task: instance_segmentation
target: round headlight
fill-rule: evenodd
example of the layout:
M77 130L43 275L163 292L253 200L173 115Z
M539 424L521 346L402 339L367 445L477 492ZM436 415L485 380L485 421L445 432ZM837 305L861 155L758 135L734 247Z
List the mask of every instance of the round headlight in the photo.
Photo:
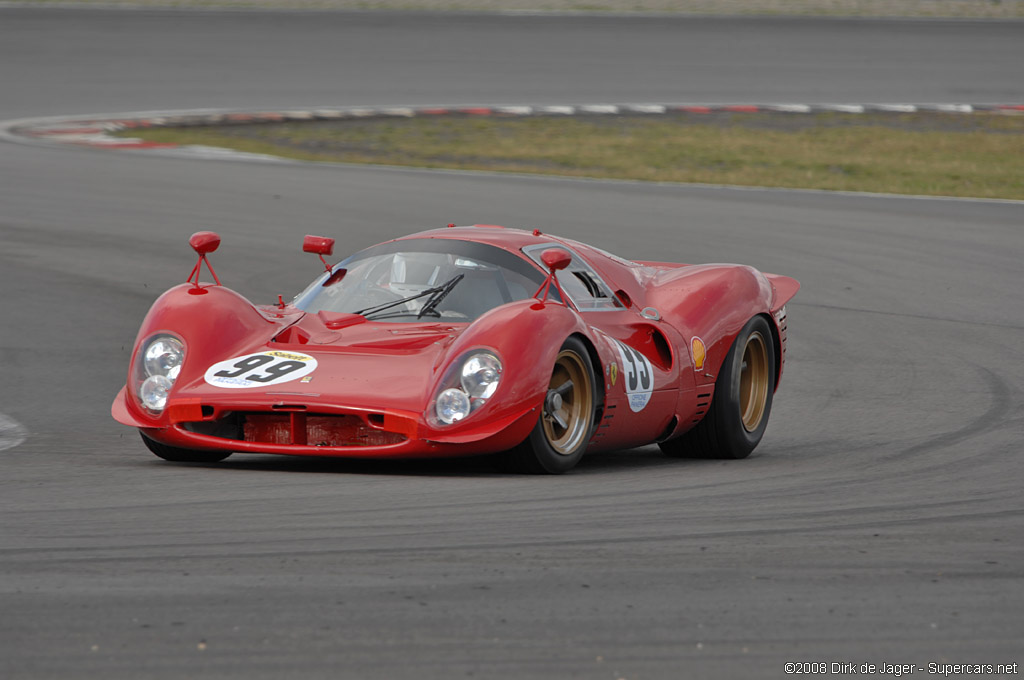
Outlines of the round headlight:
M442 423L451 424L464 418L470 413L471 407L470 400L466 393L461 390L454 388L450 388L441 392L437 398L436 407L437 416Z
M497 388L502 372L502 365L498 358L490 354L474 354L465 361L461 370L461 385L470 398L489 398Z
M171 336L158 336L146 348L144 354L144 365L147 376L164 376L173 381L179 374L184 356L184 349L181 342Z
M152 411L161 411L165 408L169 391L171 390L173 383L170 379L163 375L149 376L142 384L140 389L139 396L142 403L146 408Z

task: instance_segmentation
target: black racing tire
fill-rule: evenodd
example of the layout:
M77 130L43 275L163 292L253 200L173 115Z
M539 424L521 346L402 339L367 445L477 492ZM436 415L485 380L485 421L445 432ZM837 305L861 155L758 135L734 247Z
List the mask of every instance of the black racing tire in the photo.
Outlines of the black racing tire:
M761 441L768 422L773 399L776 375L774 339L769 323L763 316L756 316L749 321L740 332L729 351L719 372L711 405L706 415L697 426L679 437L659 444L665 454L674 457L717 459L745 459Z
M175 462L214 463L226 459L233 452L213 451L204 451L187 449L170 446L155 441L140 432L141 438L149 450L157 456L165 460Z
M563 344L556 358L546 396L536 423L530 434L520 445L500 457L505 467L513 471L537 474L562 474L572 469L583 456L594 431L598 404L598 388L591 359L586 347L579 338L570 337Z

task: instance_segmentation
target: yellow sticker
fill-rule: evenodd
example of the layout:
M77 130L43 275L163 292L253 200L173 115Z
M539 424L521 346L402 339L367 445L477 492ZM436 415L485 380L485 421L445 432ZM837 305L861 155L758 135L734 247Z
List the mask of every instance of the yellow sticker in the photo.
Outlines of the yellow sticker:
M296 354L280 351L270 351L265 353L266 354L271 356L293 360L306 362L311 358L305 355Z
M618 374L618 366L614 361L609 368L610 381L613 387L616 383Z
M706 358L706 348L701 338L695 336L692 340L691 345L695 369L700 370L702 369Z

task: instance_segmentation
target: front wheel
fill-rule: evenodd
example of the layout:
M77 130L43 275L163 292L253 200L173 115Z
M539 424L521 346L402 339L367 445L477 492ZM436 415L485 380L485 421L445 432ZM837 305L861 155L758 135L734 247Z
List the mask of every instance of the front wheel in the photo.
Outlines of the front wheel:
M583 341L571 336L565 342L556 358L540 415L530 435L519 446L503 455L506 461L516 471L540 474L561 474L573 468L582 457L593 433L598 396L592 361Z
M712 404L704 418L696 427L679 437L660 444L661 448L668 456L725 459L741 459L747 457L760 442L768 422L775 386L775 354L773 336L767 320L760 315L751 319L740 332L724 361L716 381Z
M149 438L144 434L140 432L141 438L149 450L157 456L165 460L175 462L214 463L226 459L232 452L214 451L204 451L180 448L163 444Z

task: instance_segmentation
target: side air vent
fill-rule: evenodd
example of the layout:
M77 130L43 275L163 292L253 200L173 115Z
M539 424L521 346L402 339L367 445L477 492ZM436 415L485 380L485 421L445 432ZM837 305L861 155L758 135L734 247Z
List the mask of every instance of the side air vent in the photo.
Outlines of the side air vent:
M606 434L605 430L609 428L614 417L615 405L606 405L603 412L597 428L595 430L592 440L598 440Z
M703 393L697 395L697 410L691 423L697 423L702 420L710 405L711 401L711 393Z

